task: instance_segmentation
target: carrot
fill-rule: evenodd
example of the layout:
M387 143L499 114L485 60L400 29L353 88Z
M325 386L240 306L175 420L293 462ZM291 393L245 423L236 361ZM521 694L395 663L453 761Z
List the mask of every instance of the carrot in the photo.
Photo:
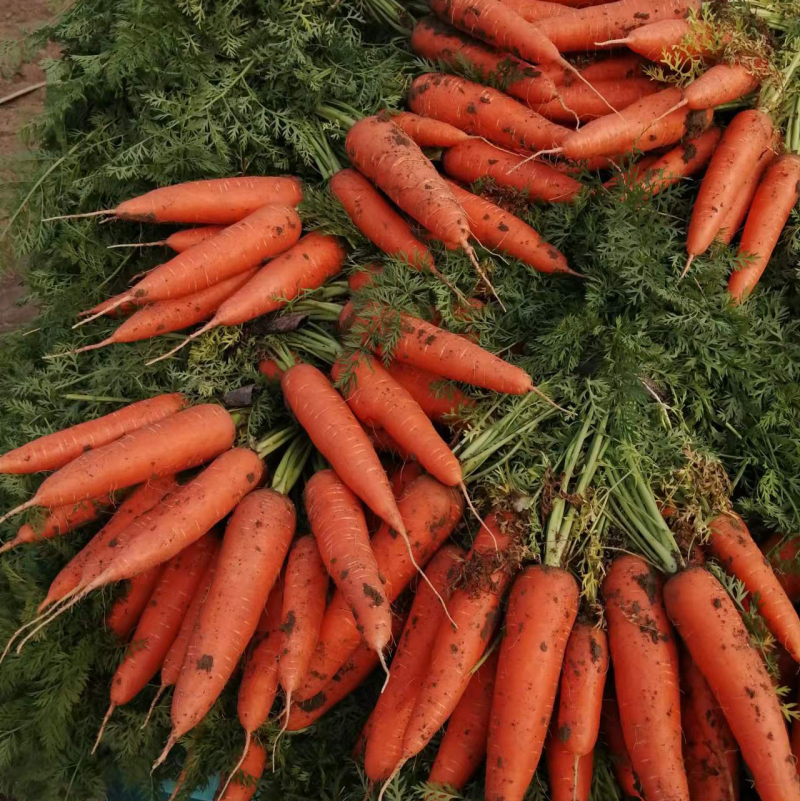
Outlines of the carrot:
M463 189L453 182L448 182L452 192L466 214L473 234L482 246L488 249L494 249L518 259L536 271L548 274L557 273L578 274L569 267L565 256L553 246L548 243L529 225L512 214L490 202Z
M111 702L101 725L92 752L96 751L107 723L116 707L126 704L141 691L159 669L180 628L183 619L216 547L216 541L208 534L175 556L165 565L154 591L142 614L132 641L112 679L111 688Z
M438 628L444 619L444 611L437 596L448 598L451 585L454 580L458 563L465 555L461 549L447 544L437 552L426 569L426 574L433 585L433 590L425 582L419 585L393 659L389 679L377 702L371 717L371 727L366 746L364 765L365 772L370 781L376 782L386 779L393 771L402 754L403 736L428 667L431 648L436 638Z
M800 196L800 155L784 154L776 159L767 169L753 199L741 239L739 249L740 267L731 274L728 286L728 292L735 303L740 303L748 298L766 268L786 223Z
M371 549L365 517L358 499L333 470L320 470L312 476L305 487L305 509L323 561L329 574L351 608L364 640L381 656L389 642L391 627L391 611L384 591L375 557Z
M283 369L274 358L262 359L259 363L258 368L260 373L265 376L270 383L279 383L285 371Z
M160 564L133 577L127 581L127 586L123 594L116 598L106 617L106 625L114 634L118 640L125 641L138 623L140 618L152 595L166 565Z
M105 508L113 502L112 498L107 494L100 498L84 500L76 504L70 504L52 509L47 517L38 524L23 524L12 539L0 546L0 554L16 547L20 544L38 542L64 535L98 519Z
M462 697L451 716L428 777L428 783L452 787L458 790L463 788L482 763L485 757L499 651L495 650L472 676ZM437 794L431 793L426 797L432 801L437 800Z
M646 60L635 54L620 54L597 59L580 70L582 75L591 82L595 82L637 78L645 76L644 68L647 64ZM561 80L555 79L558 86L561 82L568 86L574 79L572 73L564 72Z
M743 520L735 515L719 515L710 522L708 548L726 570L743 582L751 598L757 598L758 610L776 639L792 656L796 661L800 661L800 620L790 600L781 586L771 567L752 538Z
M139 428L110 443L84 453L45 480L31 499L0 518L0 522L32 506L61 506L92 498L145 481L155 476L169 474L202 464L231 447L235 434L235 426L229 413L217 405L205 404L187 409L145 427ZM170 448L164 448L164 442L169 442Z
M577 613L579 588L571 574L561 569L547 566L533 566L525 569L515 582L511 592L506 618L506 635L501 645L488 734L485 796L488 801L521 801L536 770L542 751L556 695L566 644ZM535 652L536 658L533 676L530 656Z
M680 722L680 695L677 644L664 607L661 576L639 556L625 555L613 560L603 583L611 658L614 666L614 677L624 739L633 767L641 782L643 793L648 799L688 799L688 785L682 758L682 738Z
M363 175L351 169L344 169L332 176L329 183L330 190L342 204L358 229L378 248L389 255L403 258L411 266L417 269L424 267L435 269L432 257L428 249L415 237L409 224Z
M0 456L0 473L25 474L43 471L55 470L64 466L89 450L101 447L121 438L125 434L169 417L186 406L186 398L178 392L159 396L131 404L111 414L42 437Z
M129 292L126 290L99 303L91 308L78 313L78 317L92 317L104 315L115 319L127 316L136 311L139 307L133 300L129 300Z
M800 537L791 537L787 538L781 534L775 534L767 540L762 547L762 551L768 559L781 586L794 605L800 600L800 573L792 569L797 563L797 557L800 552Z
M444 171L454 179L470 184L488 177L500 186L526 193L530 198L551 202L571 202L583 189L580 183L550 166L503 150L479 139L471 139L446 151L443 158Z
M623 38L602 42L602 46L623 45L651 61L658 62L662 61L674 63L675 59L689 59L695 57L710 57L712 54L702 41L697 41L699 34L685 18L665 19L633 29ZM700 39L705 38L700 34Z
M408 485L398 502L417 563L425 565L451 533L461 518L463 503L461 495L454 489L445 487L430 476L422 475ZM342 665L361 640L356 621L341 592L336 592L327 607L318 642L302 687L297 692L298 697L307 699L319 691ZM381 575L385 579L384 588L387 599L392 603L405 589L417 571L404 545L385 522L371 540L371 546Z
M410 393L397 383L379 361L370 356L356 354L346 359L339 358L333 366L332 375L337 382L347 376L349 380L343 389L346 402L362 422L383 428L405 449L412 453L428 472L448 487L462 484L462 474L459 462Z
M705 569L697 567L680 572L668 581L663 592L667 611L687 647L695 664L707 681L726 718L754 780L756 792L763 801L774 801L800 797L800 784L779 702L760 654L751 644L746 628L727 593L720 583Z
M166 246L178 254L221 232L225 226L210 225L206 226L180 230L172 234L165 239L151 242L143 242L111 245L107 249Z
M277 578L294 534L296 518L293 505L286 496L265 488L252 493L239 503L227 525L214 580L188 644L184 664L175 687L171 711L172 730L164 750L153 767L161 764L177 740L199 723L214 703L227 682L254 633L270 592Z
M412 83L408 97L409 106L415 113L445 122L468 133L485 139L505 149L520 152L533 152L557 147L565 142L570 130L550 121L497 90L474 83L458 76L428 73L416 78ZM445 237L439 237L447 241L454 241Z
M621 2L609 3L577 11L571 15L542 20L538 25L539 29L560 52L594 50L597 44L625 37L633 29L667 19L672 20L686 17L691 10L700 11L700 0L621 0Z
M459 129L445 123L408 112L386 112L387 117L391 122L402 130L419 146L425 148L448 148L462 141L469 140L469 136Z
M760 81L759 77L752 72L750 68L741 64L718 64L710 68L683 90L683 101L690 109L707 109L733 101L749 93L758 87Z
M694 204L687 236L687 250L689 257L684 273L686 273L694 257L706 251L721 227L725 215L744 185L748 174L759 170L759 161L765 158L770 149L774 131L770 118L761 111L749 109L736 115L726 129L709 165Z
M407 487L425 473L417 460L411 460L403 463L389 476L393 494L399 499L404 493Z
M649 173L650 167L662 157L657 154L646 154L640 158L625 171L618 171L609 179L603 183L604 188L611 189L622 183L629 185L635 184L646 177Z
M254 742L248 751L246 758L233 773L231 782L221 777L220 786L222 792L215 797L215 801L250 801L257 789L266 764L267 756L265 749L258 742Z
M297 364L286 371L280 382L284 396L301 426L306 430L315 446L326 458L347 486L376 514L398 532L405 533L404 525L380 461L365 433L349 408L324 375L315 367L305 364Z
M744 223L764 173L775 157L774 150L767 150L756 166L755 171L748 171L745 181L737 195L729 205L727 212L723 215L720 227L714 240L729 245Z
M594 750L599 730L604 688L609 662L607 637L604 630L584 621L578 621L570 634L566 649L561 680L556 732L559 747L576 756L588 755Z
M201 180L156 189L135 198L123 202L113 209L49 218L44 221L81 217L110 216L116 219L149 223L204 223L226 225L238 222L267 204L296 205L302 200L302 184L298 178L291 177L247 177Z
M551 735L545 749L545 753L550 790L550 801L589 801L592 779L594 755L592 751L582 756L576 756L568 750L557 735Z
M369 425L364 429L367 433L370 441L376 452L381 453L390 454L392 457L406 460L416 459L415 455L397 442L386 430Z
M601 721L601 729L604 741L610 752L612 764L617 781L622 789L625 799L636 799L640 801L644 799L641 783L633 768L624 738L616 700L612 698L604 698L603 703Z
M437 422L451 422L458 418L459 410L472 406L474 402L455 386L446 385L442 386L443 378L404 362L393 361L386 368L394 380L406 389L427 416Z
M575 12L567 6L554 2L548 2L545 0L501 0L502 3L528 22L532 23L536 23L540 20L569 15Z
M370 286L375 276L383 273L383 266L376 262L372 262L351 273L348 278L348 287L351 293L355 293L365 286Z

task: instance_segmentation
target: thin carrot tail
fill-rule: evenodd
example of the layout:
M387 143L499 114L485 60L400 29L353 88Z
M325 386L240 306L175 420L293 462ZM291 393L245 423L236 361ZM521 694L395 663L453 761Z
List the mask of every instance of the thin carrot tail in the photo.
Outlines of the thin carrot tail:
M499 553L499 547L495 536L492 530L488 526L480 515L473 503L468 493L465 483L461 480L459 487L465 499L467 506L483 528L488 531L494 543L496 553Z
M671 108L663 113L651 122L650 127L656 124L669 115L677 111L686 106L689 102L685 99L682 99L681 101Z
M403 758L398 763L383 784L378 795L377 801L382 801L385 793L391 783L399 773L409 758Z
M578 114L571 108L567 106L561 94L559 92L557 95L557 99L562 108L566 111L574 116L576 123L576 129L580 128L580 118Z
M172 748L178 740L178 736L172 731L162 752L151 768L151 775L166 759Z
M224 798L226 791L234 776L240 768L244 761L250 748L251 740L251 733L248 731L245 732L245 745L241 756L239 760L233 768L228 774L224 785L219 793L216 797L220 799Z
M44 615L44 619L31 631L24 638L17 647L16 652L19 655L27 642L43 628L57 618L64 612L67 611L84 597L86 593L82 592L68 602L56 610L52 611L49 615Z
M112 701L102 722L92 749L90 753L93 755L96 751L99 745L107 724L116 706L117 705Z
M390 672L388 667L383 649L378 650L378 655L381 666L385 673L386 677L381 689L381 694L385 691L390 679Z
M544 149L536 152L526 158L518 164L515 165L508 170L509 173L515 171L528 162L537 160L540 157L544 155L550 155L554 154L557 155L562 153L564 149L563 147L558 147L556 148Z
M474 250L469 244L464 242L463 247L476 271L489 288L492 294L498 302L503 312L506 312L507 310L488 277L481 267L478 261Z
M57 359L68 355L72 355L94 350L113 344L113 341L109 338L102 341L69 351L51 354L45 356L46 359L51 360Z
M195 339L218 325L213 319L200 329L189 336L181 343L177 346L161 356L147 362L145 366L149 366L168 358L175 354Z
M185 781L187 769L184 765L184 767L176 782L172 793L167 801L175 801L181 790Z
M102 316L106 315L121 305L125 303L133 300L133 295L125 295L114 303L101 311L87 317L72 326L73 330Z
M105 215L115 215L115 210L101 210L92 212L57 216L48 218L44 218L40 221L45 222L56 221L68 219L87 218L95 217Z
M19 627L12 635L8 641L0 657L0 664L4 661L17 637L24 631L40 622L44 618L52 614L59 606L64 604L71 596L79 590L75 589L57 602L55 608L45 613L41 611L42 607L40 604L37 616L35 618Z
M131 248L151 247L167 245L165 240L160 241L156 241L140 243L133 243L117 244L106 247L108 249Z
M26 502L14 508L0 518L0 524L1 524L12 517L36 505L35 497Z
M569 416L575 415L574 413L559 405L537 387L536 385L532 384L531 387L531 391L556 409Z
M615 45L622 45L626 44L630 42L630 37L625 38L608 40L603 42L595 42L594 45L598 47L602 46Z
M572 801L579 801L578 794L579 796L579 783L578 779L579 769L579 765L580 757L575 754L573 762L573 782Z
M683 279L687 274L695 257L695 254L690 254L684 267L679 277L679 282L683 280Z
M158 701L166 689L166 685L162 684L159 688L149 708L145 719L143 723L140 728L143 729L148 725L149 721Z
M0 554L4 553L10 550L15 547L18 543L16 537L7 542L0 546Z
M592 83L585 78L579 70L563 58L561 66L573 72L585 85L589 87L592 92L600 98L603 102L611 111L613 113L619 114L620 112L612 105L608 101L593 85Z
M284 721L277 735L273 744L271 759L272 768L272 772L275 773L276 754L278 743L288 728L289 718L291 707L291 691L288 691L286 695L284 714L283 713Z

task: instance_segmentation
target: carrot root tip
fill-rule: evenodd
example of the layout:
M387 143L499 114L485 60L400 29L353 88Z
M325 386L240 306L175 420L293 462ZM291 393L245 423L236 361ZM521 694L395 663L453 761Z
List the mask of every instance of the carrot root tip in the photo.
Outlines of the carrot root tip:
M398 775L408 759L407 757L403 757L398 763L382 785L379 793L377 801L382 801L387 789L395 778Z
M279 741L288 728L291 705L291 691L287 691L284 711L283 716L284 721L273 743L271 758L272 773L275 773L276 767L276 754Z
M0 518L0 524L31 507L36 505L35 496L32 499L14 508Z
M679 282L683 280L683 279L687 274L695 257L695 254L690 254L684 267L679 277Z
M46 218L44 218L40 221L45 222L83 218L88 218L106 215L114 215L116 210L101 210L92 212L58 216Z
M213 319L200 329L189 336L182 342L174 348L160 356L147 362L145 366L149 366L166 359L172 356L181 350L192 341L213 328L217 325Z
M0 554L4 553L12 549L17 544L15 539L13 539L0 546Z
M245 745L241 756L239 760L230 772L229 772L225 783L217 797L220 798L224 798L226 791L234 776L240 768L244 761L249 751L251 739L251 733L247 730L245 733Z
M125 295L113 304L102 310L81 320L71 327L74 329L105 315L112 311L124 303L134 300L132 295Z
M166 759L170 751L177 741L178 738L174 731L172 731L162 752L153 764L151 768L151 775Z
M507 309L503 303L494 287L483 269L481 268L474 250L466 241L463 245L464 249L468 256L476 271L480 277L488 287L500 306L503 312L507 312Z
M149 708L145 720L139 729L144 729L148 725L149 721L159 699L166 689L166 686L162 684L159 688Z
M109 707L102 722L95 741L90 753L94 755L99 745L108 722L116 706L116 704L112 702Z
M378 655L381 666L385 673L385 679L381 689L381 694L385 691L390 679L390 672L388 667L383 649L378 650Z

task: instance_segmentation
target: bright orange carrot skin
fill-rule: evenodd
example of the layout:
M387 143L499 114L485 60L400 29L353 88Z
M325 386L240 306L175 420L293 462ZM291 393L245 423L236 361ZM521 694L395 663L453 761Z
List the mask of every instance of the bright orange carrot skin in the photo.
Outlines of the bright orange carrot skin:
M457 490L446 487L428 475L422 475L408 485L398 502L417 563L423 567L450 535L461 518L464 500ZM324 617L319 639L305 680L298 693L298 697L309 698L319 691L342 665L361 640L356 621L342 594L337 592L329 604ZM384 586L387 598L392 603L409 584L416 574L416 570L410 559L404 542L384 523L371 540L371 546L381 574L385 580Z
M759 85L760 81L745 65L735 64L718 64L713 66L684 89L684 98L690 109L705 109L724 104L742 97L752 91Z
M763 544L762 550L769 560L774 572L784 591L793 603L800 601L800 573L792 569L793 564L797 564L797 557L800 552L800 537L786 537L781 534L775 534Z
M471 139L446 151L443 157L443 165L446 173L457 180L470 184L485 178L492 178L498 185L526 193L530 198L551 202L570 202L580 193L583 187L579 182L544 163L527 160L523 156L510 153L479 139Z
M335 381L339 381L347 370L353 378L343 390L348 404L362 422L382 427L405 449L412 453L428 472L447 486L457 486L462 480L462 471L459 463L421 408L407 390L395 380L379 361L372 357L355 355L346 362L339 360L334 364L332 375Z
M545 751L551 801L589 801L592 780L594 755L592 751L582 756L577 756L568 750L555 733L549 738Z
M506 635L501 644L488 738L485 794L487 801L522 801L540 759L557 691L567 640L577 614L578 586L571 574L556 567L533 566L525 569L516 580L511 592L506 618Z
M633 768L624 738L616 700L612 698L604 698L601 720L601 728L604 740L612 757L612 763L617 780L623 791L625 799L632 799L643 800L641 783Z
M528 22L535 23L540 20L563 16L575 13L572 9L567 6L557 3L544 0L501 0L502 3Z
M259 363L258 368L260 373L266 377L269 382L274 383L279 383L285 371L282 369L274 359L262 359Z
M288 498L271 490L257 490L239 503L227 526L213 583L200 613L195 631L189 642L183 667L175 688L171 710L172 726L171 739L179 737L194 727L206 714L225 686L254 632L272 587L277 579L295 530L295 510Z
M403 523L382 465L366 434L347 405L322 372L310 365L298 364L288 369L280 381L284 396L300 424L306 431L317 449L326 457L342 480L368 507L397 531L403 531Z
M411 395L426 415L437 422L453 422L457 417L460 409L471 406L473 401L456 387L452 386L439 387L443 379L439 376L405 363L394 361L386 368L391 376Z
M619 54L597 59L580 70L582 76L591 83L602 81L637 78L645 75L644 68L647 64L646 60L637 55L629 54ZM573 73L564 71L560 79L556 79L557 84L563 83L570 84L576 80ZM585 5L598 5L586 3Z
M742 266L731 274L727 290L735 303L741 303L749 297L767 266L784 227L800 196L800 157L793 154L786 154L777 158L767 169L753 199L742 236L739 249Z
M264 748L257 742L253 742L250 747L240 768L234 776L231 782L225 787L227 777L221 777L219 788L225 788L223 795L215 797L215 801L249 801L256 792L267 761L267 754Z
M320 554L330 575L352 609L363 637L370 646L380 653L389 642L391 629L391 611L385 594L376 560L370 545L368 529L362 508L356 496L333 470L320 470L307 482L305 490L305 507L311 528L318 545Z
M469 135L459 129L445 123L408 112L392 113L389 119L402 130L417 144L421 147L438 148L448 148L458 143L469 139Z
M594 750L599 730L604 688L609 664L608 641L604 630L583 621L578 621L573 628L568 641L565 654L561 680L557 722L555 733L562 747L574 755L582 756L590 753Z
M348 287L351 293L355 293L362 288L369 285L373 282L374 276L379 275L383 273L383 266L376 262L365 265L362 269L358 269L350 274L348 278Z
M756 792L763 801L781 801L800 798L800 779L792 755L788 736L778 700L760 654L752 647L746 628L725 589L709 572L702 568L690 568L671 578L664 589L664 599L668 613L687 647L695 664L705 678L724 713L754 780Z
M462 697L451 716L428 778L428 783L454 787L458 790L463 788L482 763L485 757L499 651L495 650L472 676ZM433 801L438 797L433 792L428 798Z
M0 456L0 473L24 474L59 469L88 451L108 444L136 429L153 424L178 412L187 405L185 397L178 393L159 396L131 404L113 413L40 438Z
M159 565L133 577L128 581L124 594L117 598L106 616L106 625L120 641L126 640L137 624L159 581L165 565Z
M682 758L682 738L680 722L680 695L677 644L663 604L661 576L640 557L626 554L613 560L603 584L610 649L621 722L628 753L648 801L675 800L688 801L688 785Z
M666 19L644 25L629 32L627 36L618 42L651 61L661 61L711 55L700 43L695 44L692 40L694 30L688 21L684 18L678 19Z
M352 169L344 169L332 176L329 183L330 190L342 204L355 225L375 246L389 255L405 259L409 265L418 269L422 267L433 269L434 265L433 259L428 248L414 236L410 225L364 176ZM459 131L466 139L468 136Z
M460 77L429 72L420 76L413 81L408 96L409 106L415 113L445 122L466 132L486 139L505 149L520 152L533 152L562 145L569 134L569 130L546 119L515 100L494 89L477 84Z
M623 183L629 185L638 182L646 176L651 166L661 158L658 154L645 154L628 168L627 172L617 172L602 184L606 189L610 189Z
M759 160L756 170L748 172L746 179L739 192L729 206L727 213L723 215L720 227L714 239L728 245L741 228L748 214L764 173L775 158L775 153L771 150L767 150L763 158Z
M714 518L709 525L708 548L727 571L743 582L751 597L758 594L758 610L777 640L793 657L796 661L800 661L800 620L791 602L774 573L768 560L762 554L749 532L745 523L739 516L721 515Z
M390 475L391 488L395 497L399 499L405 492L406 488L424 473L424 472L418 461L412 460L404 463L397 468L394 473Z
M175 252L180 253L219 233L223 230L225 226L215 225L206 226L186 229L175 232L169 236L164 240L164 244ZM287 205L293 205L287 201L285 201Z
M302 183L295 177L244 177L195 181L157 189L122 203L114 209L115 216L120 219L154 223L205 223L226 225L238 222L266 204L297 205L302 199Z
M610 114L609 105L618 109L623 109L643 98L657 93L663 86L646 77L620 80L597 81L592 84L594 90L583 83L573 83L570 87L560 87L561 97L544 103L532 102L528 104L533 111L552 121L574 128L576 124L576 114L581 124Z
M388 683L381 693L371 716L371 726L366 746L364 765L366 775L373 782L383 781L389 776L401 758L404 733L429 663L430 651L444 615L441 602L427 583L420 581L392 662ZM448 599L458 563L465 553L456 546L448 545L441 548L429 563L425 572L441 598Z

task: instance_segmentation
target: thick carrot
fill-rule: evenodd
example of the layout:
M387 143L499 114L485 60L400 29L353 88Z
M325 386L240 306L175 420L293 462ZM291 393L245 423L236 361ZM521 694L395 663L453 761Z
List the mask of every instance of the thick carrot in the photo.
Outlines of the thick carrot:
M267 204L296 205L302 200L302 184L298 178L290 177L250 177L215 179L188 182L153 190L140 196L123 202L113 209L49 219L62 219L76 217L111 216L123 220L150 223L202 223L226 225L238 222Z
M688 569L671 578L664 588L664 599L667 611L688 649L694 662L707 681L728 722L754 780L756 792L763 801L782 801L800 798L800 778L797 772L779 702L760 654L752 645L743 622L727 593L717 579L700 567Z
M411 453L429 473L447 486L456 486L462 482L462 474L459 462L410 393L396 381L377 359L359 354L339 360L333 366L332 375L335 381L350 378L342 390L347 403L362 422L383 428L403 448Z
M567 641L576 617L578 605L578 586L571 574L559 568L537 565L525 569L515 582L511 592L506 618L506 635L501 645L488 734L485 796L488 801L522 801L539 762L556 696ZM530 662L535 653L535 668Z
M570 7L554 2L547 2L547 0L501 0L502 3L528 22L535 23L541 20L573 14L574 12Z
M482 246L488 249L494 249L518 259L536 271L548 274L559 273L576 274L569 266L565 256L553 246L548 243L529 225L509 212L484 199L465 190L453 182L449 182L450 189L466 214L474 236Z
M49 514L41 523L25 524L18 530L15 536L0 547L0 554L24 543L38 542L64 535L98 519L105 508L113 502L112 498L107 494L100 498L84 500L76 504L70 504L52 509Z
M330 190L342 204L355 225L375 246L389 255L402 258L415 268L425 267L434 269L433 259L427 247L414 236L410 225L364 176L352 169L345 169L332 176L329 183Z
M177 231L164 239L156 241L111 245L108 249L143 247L166 246L178 254L209 238L215 236L223 230L225 226L209 225L201 227L190 228Z
M472 405L473 401L456 387L451 385L442 386L443 378L404 362L394 361L386 368L389 373L413 398L428 417L437 422L452 422L457 418L459 411Z
M396 112L391 114L387 113L387 117L394 124L402 130L420 147L437 148L448 148L462 141L469 139L469 135L455 127L439 121L420 116L410 112Z
M712 67L683 90L683 101L692 109L707 109L733 101L753 91L760 83L759 77L752 72L750 68L740 64L718 64Z
M580 183L550 166L498 148L480 139L471 139L446 151L443 158L443 165L446 173L455 179L470 184L485 178L492 178L496 184L525 193L531 198L551 202L571 202L583 189Z
M773 138L773 126L769 117L761 111L749 109L736 115L726 129L709 165L694 204L687 236L688 267L694 257L706 251L721 227L725 215L744 185L749 173L755 173L759 168L759 161L767 157Z
M593 752L598 736L604 689L609 664L608 643L605 631L585 621L578 621L570 634L566 649L561 680L557 722L555 731L561 747L578 757Z
M758 611L777 640L792 656L796 661L800 662L800 620L790 600L781 586L770 565L752 538L745 523L740 517L731 515L719 515L710 522L708 548L727 571L742 581L752 599L757 596Z
M178 393L158 396L132 404L110 414L42 437L0 456L0 473L24 474L59 469L88 451L108 444L136 429L150 425L171 416L186 406L186 398Z
M651 61L674 63L675 59L686 59L694 57L707 57L712 54L703 44L701 34L684 18L665 19L647 24L630 31L624 38L603 42L604 46L615 45L623 45Z
M152 595L166 565L160 564L133 577L126 582L127 585L123 594L116 598L106 617L106 625L114 634L118 640L125 641L138 623L140 618Z
M370 545L368 529L362 508L356 496L333 470L321 470L314 474L305 486L305 509L323 561L329 574L351 608L364 639L380 656L389 643L391 628L391 611L385 594L376 560Z
M428 783L454 787L457 791L463 788L482 763L485 758L499 651L495 650L472 676L462 697L449 719L445 733L428 777ZM432 792L427 798L433 801L438 797Z
M252 493L239 504L227 525L214 580L188 645L184 664L175 687L171 711L172 729L166 746L156 765L161 764L177 739L197 725L211 707L226 684L254 633L270 592L279 574L295 530L296 516L294 506L287 497L272 490L263 489Z
M497 90L474 83L458 76L430 73L416 77L411 86L408 97L409 106L415 113L445 122L468 133L485 139L501 147L512 151L529 153L557 147L565 142L570 133L568 129L550 121Z
M733 272L729 280L728 291L734 302L740 303L748 298L766 268L786 223L800 196L800 155L786 154L777 158L767 169L753 199L741 239L739 249L740 267Z
M775 158L774 150L766 150L764 157L759 160L755 171L748 171L747 177L739 192L729 205L727 211L723 216L720 227L715 237L715 240L729 245L744 223L757 191L764 173Z
M245 759L234 773L229 784L226 776L221 778L220 785L221 791L213 801L250 801L257 790L267 761L267 754L265 750L258 742L254 742L248 751Z
M327 459L344 482L368 507L397 531L404 532L404 526L384 470L366 434L347 405L322 372L309 364L297 364L285 372L281 384L285 399L316 447Z
M424 474L410 484L397 502L405 524L417 564L425 565L452 532L459 521L463 510L463 499L456 489L446 487L431 477ZM318 642L302 687L296 692L299 698L309 698L321 689L346 660L348 655L357 647L361 639L357 624L341 592L337 592L327 607ZM393 602L410 583L417 571L403 542L385 522L371 540L371 545L379 570L385 581L384 588L388 601Z
M638 556L626 555L613 560L603 584L610 649L620 716L626 745L634 769L640 780L646 797L651 801L664 799L688 801L688 785L682 758L682 738L680 720L680 695L677 644L665 610L662 595L662 579L650 565Z
M800 573L793 567L798 564L797 556L800 552L800 537L786 537L781 534L775 534L766 541L762 547L762 551L769 560L774 572L784 591L793 603L800 601Z
M592 751L582 756L577 756L568 750L556 734L551 734L545 749L545 753L550 791L550 801L589 801L592 781L594 755Z
M601 721L601 726L603 737L611 755L614 772L626 800L631 799L644 800L643 791L641 783L633 768L624 737L616 700L612 698L605 698L603 702Z
M438 551L426 568L426 573L434 588L423 582L419 584L405 627L398 641L397 650L392 660L389 680L379 698L371 717L371 729L367 740L364 763L365 772L370 781L377 782L384 780L391 774L401 757L404 732L417 698L422 681L428 668L431 648L435 640L438 628L445 616L437 594L446 600L455 577L457 565L464 555L462 549L447 544Z

